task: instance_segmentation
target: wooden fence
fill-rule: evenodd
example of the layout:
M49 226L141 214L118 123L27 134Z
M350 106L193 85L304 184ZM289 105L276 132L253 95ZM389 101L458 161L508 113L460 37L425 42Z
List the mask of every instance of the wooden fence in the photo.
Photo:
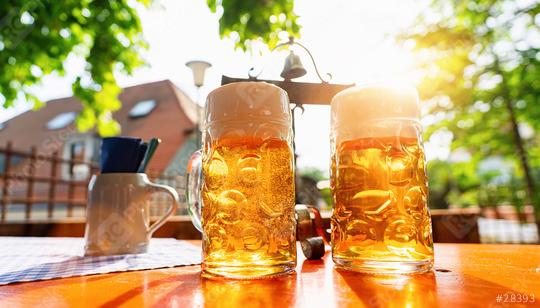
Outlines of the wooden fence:
M91 176L99 171L99 166L96 162L77 159L70 159L62 158L57 150L49 154L39 153L37 148L33 147L28 151L14 149L12 143L8 142L5 147L0 147L0 158L3 157L3 169L0 163L0 185L1 189L0 204L0 223L8 221L9 209L15 205L24 206L24 215L19 219L30 220L35 213L33 209L35 205L46 206L45 220L52 220L56 209L65 208L66 212L65 217L70 218L74 217L74 208L86 208L87 187ZM157 174L150 171L148 176L154 181L172 186L178 190L183 189L183 176L166 176ZM88 171L84 178L78 178L73 171L74 166L85 166ZM68 177L61 173L63 166L68 166ZM38 185L42 188L39 192L35 190ZM17 161L16 167L12 162ZM43 185L48 188L43 189Z

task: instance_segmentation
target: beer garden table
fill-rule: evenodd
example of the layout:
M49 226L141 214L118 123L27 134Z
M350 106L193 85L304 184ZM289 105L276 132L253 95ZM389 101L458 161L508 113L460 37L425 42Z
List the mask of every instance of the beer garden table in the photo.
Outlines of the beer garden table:
M417 307L421 306L432 307L540 307L540 246L529 245L435 244L435 267L432 273L409 276L373 276L334 270L330 253L326 253L324 260L313 261L307 260L299 253L297 274L278 278L246 281L200 279L200 266L195 266L106 274L13 284L0 287L0 307L75 306L91 306L114 307L118 306L183 307L286 307L290 306L307 307ZM200 241L190 241L195 245L200 245Z

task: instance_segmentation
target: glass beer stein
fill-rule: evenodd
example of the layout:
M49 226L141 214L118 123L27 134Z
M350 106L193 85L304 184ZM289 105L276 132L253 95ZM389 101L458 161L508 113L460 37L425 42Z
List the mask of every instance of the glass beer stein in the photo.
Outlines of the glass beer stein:
M415 89L376 85L365 87L354 87L338 93L333 99L331 105L331 187L334 204L332 219L332 244L333 260L338 268L371 273L416 273L430 270L433 263L433 245L430 214L427 205L428 196L425 157L422 140L418 96Z
M205 112L205 123L203 129L203 149L194 154L188 166L187 195L190 213L196 227L203 233L203 259L202 263L203 277L253 278L278 275L294 271L296 263L295 226L294 154L292 148L292 126L288 97L285 91L271 84L260 82L242 82L223 86L208 94Z

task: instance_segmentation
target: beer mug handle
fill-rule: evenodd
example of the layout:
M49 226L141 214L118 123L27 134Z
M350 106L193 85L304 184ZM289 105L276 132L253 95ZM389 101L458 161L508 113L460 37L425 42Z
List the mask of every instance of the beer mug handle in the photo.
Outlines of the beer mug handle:
M186 197L188 205L188 211L191 217L192 222L195 227L202 233L201 215L202 215L201 189L202 181L202 154L201 149L193 153L187 167L186 178Z
M167 219L173 215L176 211L178 207L179 203L179 198L177 192L171 187L164 185L148 182L147 186L148 185L151 189L149 193L152 194L158 192L164 192L171 196L172 202L164 216L163 216L148 228L147 234L150 236L165 223Z

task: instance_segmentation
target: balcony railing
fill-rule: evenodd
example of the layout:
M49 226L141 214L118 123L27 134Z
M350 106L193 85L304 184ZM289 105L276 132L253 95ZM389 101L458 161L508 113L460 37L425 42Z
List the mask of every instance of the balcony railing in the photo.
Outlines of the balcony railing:
M72 158L68 159L61 157L59 151L55 151L50 154L40 153L36 147L32 147L29 151L15 149L9 141L6 146L0 148L0 178L0 223L10 222L39 221L43 222L76 218L84 218L85 213L88 184L91 176L99 172L99 165L95 162ZM183 201L184 183L184 175L163 175L151 170L147 173L152 181L171 186L177 190ZM166 207L167 196L160 194L154 194L152 201L151 215L160 216ZM179 208L177 215L186 215L186 208ZM72 172L75 168L85 170L82 177L80 172ZM61 172L66 167L69 172Z

